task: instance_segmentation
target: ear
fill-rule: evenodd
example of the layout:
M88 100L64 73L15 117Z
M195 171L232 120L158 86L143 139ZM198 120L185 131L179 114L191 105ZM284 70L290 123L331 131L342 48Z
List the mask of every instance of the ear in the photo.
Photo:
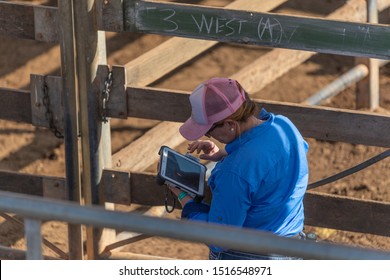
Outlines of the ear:
M239 124L238 123L237 121L229 119L228 119L224 121L226 122L224 123L227 123L228 127L231 128L237 128Z

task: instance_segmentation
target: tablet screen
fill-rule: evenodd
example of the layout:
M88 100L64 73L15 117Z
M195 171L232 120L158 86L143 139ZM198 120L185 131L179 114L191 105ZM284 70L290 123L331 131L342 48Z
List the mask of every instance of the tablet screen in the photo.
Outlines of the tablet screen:
M165 173L165 176L174 181L195 191L199 191L200 179L202 171L201 166L192 160L185 157L172 152L168 150L167 153L167 161Z

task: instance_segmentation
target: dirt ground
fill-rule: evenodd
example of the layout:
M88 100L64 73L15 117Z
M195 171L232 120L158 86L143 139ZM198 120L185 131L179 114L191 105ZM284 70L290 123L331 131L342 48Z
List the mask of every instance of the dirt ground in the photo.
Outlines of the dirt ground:
M9 121L0 120L0 169L35 174L58 176L65 176L64 145L49 130ZM60 75L60 59L59 46L50 44L5 37L1 37L0 52L0 87L20 89L29 89L30 74ZM269 50L260 47L220 44L156 82L153 86L164 88L190 91L199 83L214 76L230 76ZM354 58L332 55L318 54L286 74L253 96L264 99L299 103L348 70L354 65ZM308 157L310 170L310 183L346 169L382 152L384 148L343 143L319 141L307 138L310 146ZM358 173L318 189L323 192L365 199L390 202L390 159L386 159ZM153 237L124 247L122 251L183 259L207 259L208 250L206 245L163 238ZM107 44L108 64L121 66L169 38L155 35L127 34L115 34L107 33ZM390 250L390 238L364 234L308 227L318 234L321 239L338 243ZM112 149L114 153L129 144L155 125L156 121L136 119L112 120ZM328 0L324 1L291 0L274 11L276 12L324 17L342 5L347 1ZM24 249L25 243L20 225L0 218L0 245ZM43 225L44 238L67 252L67 227L61 223L48 222ZM390 110L390 64L380 69L380 112L388 114ZM352 86L330 100L322 105L339 108L355 109L355 87ZM231 1L177 1L222 6ZM380 23L390 24L390 9L380 13ZM165 216L174 219L179 217L180 211ZM45 246L44 253L51 256L57 255ZM50 1L49 5L56 5L56 1ZM47 3L42 0L33 3Z

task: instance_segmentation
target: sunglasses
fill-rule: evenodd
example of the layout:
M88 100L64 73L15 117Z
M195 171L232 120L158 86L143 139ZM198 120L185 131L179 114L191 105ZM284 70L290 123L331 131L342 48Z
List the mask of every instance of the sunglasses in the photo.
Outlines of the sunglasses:
M219 122L221 123L216 123L212 125L212 126L207 132L206 134L205 132L205 136L209 137L209 138L211 137L210 134L211 133L218 127L220 127L224 125L224 122Z

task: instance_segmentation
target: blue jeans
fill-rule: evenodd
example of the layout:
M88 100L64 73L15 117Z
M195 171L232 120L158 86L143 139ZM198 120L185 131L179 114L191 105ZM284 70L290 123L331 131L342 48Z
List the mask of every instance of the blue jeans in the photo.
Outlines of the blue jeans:
M229 250L221 252L214 252L210 250L209 257L210 260L298 260L301 258L283 256L281 255L272 254L268 255L261 255L257 254L238 251Z
M257 254L238 251L230 250L219 252L214 252L210 249L209 258L211 260L301 260L301 258L284 256L282 255L271 254L267 255L263 255ZM306 238L306 234L302 232L301 232L296 235L297 236L291 237L303 240L307 239Z

